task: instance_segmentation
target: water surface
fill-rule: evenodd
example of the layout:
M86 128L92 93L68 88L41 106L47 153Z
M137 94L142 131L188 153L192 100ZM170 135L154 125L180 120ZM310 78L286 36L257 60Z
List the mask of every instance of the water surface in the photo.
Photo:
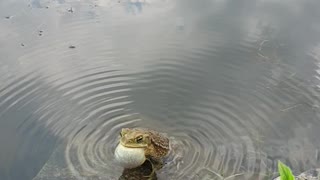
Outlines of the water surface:
M119 130L123 127L149 127L168 134L184 147L179 153L183 157L175 162L169 162L158 174L158 179L212 179L218 176L226 177L236 175L234 179L270 179L275 175L277 161L282 160L298 173L313 167L319 167L320 105L320 64L320 1L285 0L281 1L251 0L111 0L80 1L74 0L26 0L0 1L0 179L6 180L35 179L118 179L123 169L115 163L113 154L118 138Z

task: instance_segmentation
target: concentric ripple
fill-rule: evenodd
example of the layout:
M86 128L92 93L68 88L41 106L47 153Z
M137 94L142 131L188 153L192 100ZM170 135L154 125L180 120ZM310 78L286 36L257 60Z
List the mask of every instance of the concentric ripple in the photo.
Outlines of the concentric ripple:
M0 179L32 179L36 180L53 179L118 179L124 169L114 160L114 150L118 143L120 130L124 127L145 127L165 133L170 137L170 152L162 169L156 172L159 180L200 179L242 179L246 180L269 179L275 175L277 161L282 160L298 173L320 165L319 148L320 105L319 82L320 66L319 11L311 7L319 7L319 3L295 1L288 2L244 1L240 5L238 1L138 0L108 0L86 1L64 0L50 1L37 0L22 2L14 0L0 3L0 25L0 121Z

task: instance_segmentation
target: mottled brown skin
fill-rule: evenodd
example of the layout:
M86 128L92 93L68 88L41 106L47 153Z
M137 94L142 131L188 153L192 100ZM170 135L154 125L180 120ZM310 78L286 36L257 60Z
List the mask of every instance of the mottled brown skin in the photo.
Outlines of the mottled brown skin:
M145 154L146 158L150 159L155 164L160 163L162 162L162 158L166 156L168 154L169 150L169 139L163 134L157 132L153 130L141 128L123 128L120 134L121 137L120 142L123 146L131 148L145 148Z

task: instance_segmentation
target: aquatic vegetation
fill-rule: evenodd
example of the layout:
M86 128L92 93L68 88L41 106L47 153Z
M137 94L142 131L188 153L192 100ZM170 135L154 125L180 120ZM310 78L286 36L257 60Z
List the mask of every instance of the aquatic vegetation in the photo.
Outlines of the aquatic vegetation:
M292 173L291 169L280 161L278 161L278 171L280 175L280 180L295 180L295 178L293 174Z

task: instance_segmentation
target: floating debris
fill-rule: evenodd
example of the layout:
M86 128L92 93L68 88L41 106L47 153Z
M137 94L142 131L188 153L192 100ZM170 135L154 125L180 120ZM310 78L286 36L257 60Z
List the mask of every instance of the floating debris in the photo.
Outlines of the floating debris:
M72 45L70 45L69 48L72 49L76 48L76 46Z
M19 44L22 46L25 46L24 43Z
M6 19L10 19L12 17L10 16L5 16Z
M67 10L67 11L71 13L73 13L74 12L72 7Z
M39 30L39 34L37 35L42 36L43 34L42 35L43 31L41 30Z

